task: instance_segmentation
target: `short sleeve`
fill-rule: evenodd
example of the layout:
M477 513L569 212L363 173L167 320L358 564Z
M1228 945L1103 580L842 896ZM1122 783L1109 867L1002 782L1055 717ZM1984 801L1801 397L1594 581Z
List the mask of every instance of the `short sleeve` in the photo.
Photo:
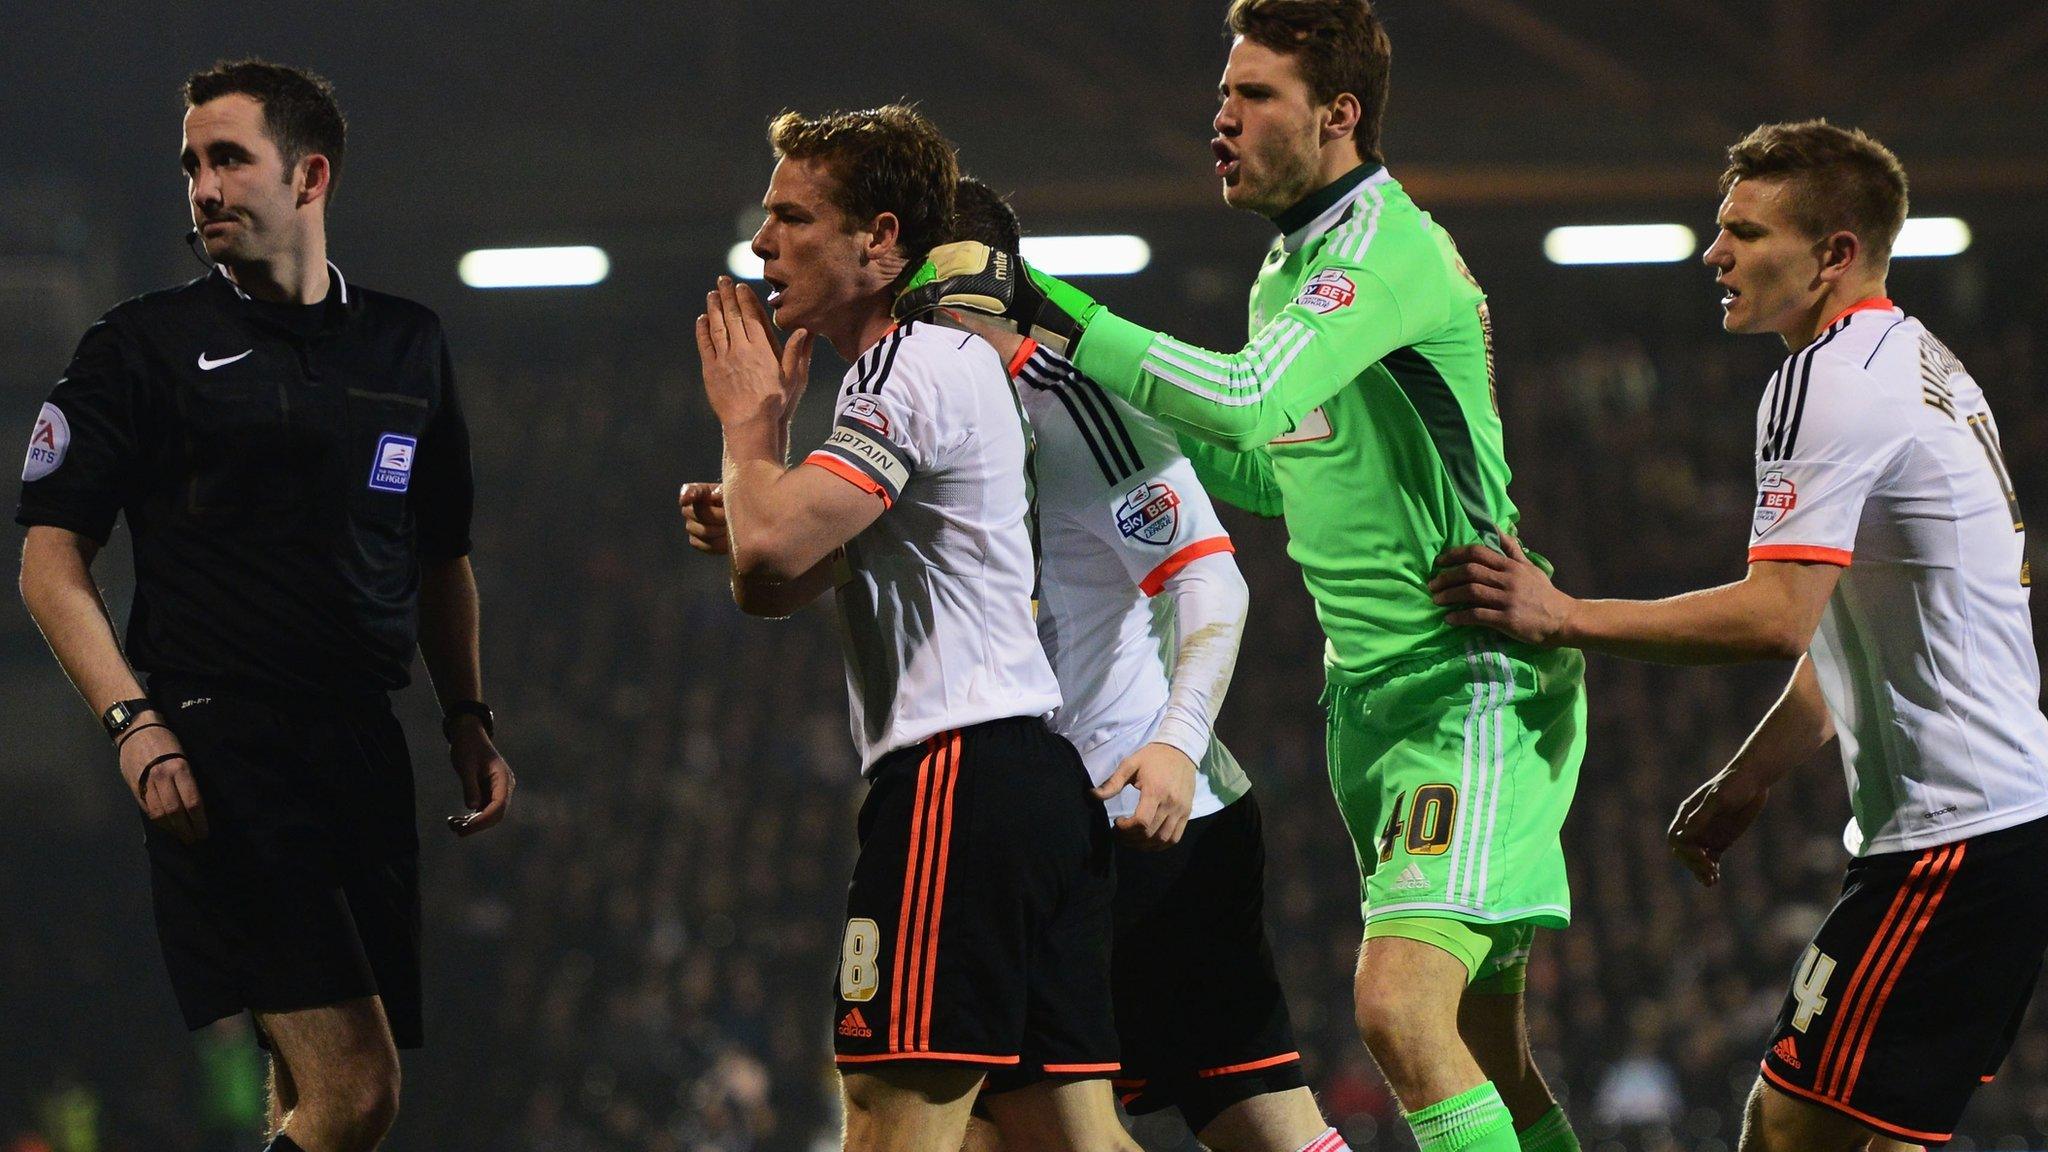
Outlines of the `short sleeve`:
M944 366L929 363L923 352L931 347L905 343L908 326L891 333L859 358L839 393L832 429L825 442L806 456L805 463L820 467L879 497L891 507L914 476L939 465L955 437L949 432L940 384Z
M417 459L418 478L413 491L419 555L427 561L447 561L467 555L471 549L471 525L474 502L474 489L470 439L459 397L450 352L444 336L437 331L435 341L438 346L439 405L422 436Z
M1905 430L1889 419L1869 378L1853 366L1795 355L1767 392L1760 416L1756 472L1757 493L1748 561L1816 561L1847 567L1851 562L1864 503L1902 445Z
M55 526L104 544L143 467L143 437L149 400L146 382L134 365L123 330L110 319L102 319L85 333L66 371L39 410L26 449L16 521L25 526Z

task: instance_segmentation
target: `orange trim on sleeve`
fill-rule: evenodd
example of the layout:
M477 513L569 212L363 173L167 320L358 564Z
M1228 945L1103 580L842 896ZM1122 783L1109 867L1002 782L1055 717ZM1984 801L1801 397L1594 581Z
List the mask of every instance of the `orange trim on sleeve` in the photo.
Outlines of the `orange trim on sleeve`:
M1847 550L1807 545L1760 545L1749 548L1747 562L1776 561L1817 562L1844 567L1851 566L1853 553Z
M1092 1074L1113 1073L1121 1069L1120 1063L1101 1063L1049 1064L1043 1065L1043 1071L1048 1074Z
M1248 1062L1215 1068L1198 1070L1196 1075L1201 1078L1214 1078L1269 1068L1300 1061L1300 1053L1296 1051Z
M883 502L886 509L893 506L893 500L882 485L858 469L827 453L814 452L805 458L804 463L819 467L851 483L862 490L879 497Z
M1853 1119L1885 1134L1921 1143L1942 1144L1952 1139L1953 1134L1937 1134L1917 1131L1884 1122L1836 1100L1791 1083L1766 1064L1761 1067L1762 1076L1775 1088L1797 1097L1808 1100Z
M1026 337L1005 367L1008 375L1014 378L1035 353L1039 345L1034 339Z
M1141 591L1148 597L1159 595L1168 580L1195 560L1217 553L1234 553L1234 545L1228 536L1215 536L1187 545L1152 570L1139 584Z

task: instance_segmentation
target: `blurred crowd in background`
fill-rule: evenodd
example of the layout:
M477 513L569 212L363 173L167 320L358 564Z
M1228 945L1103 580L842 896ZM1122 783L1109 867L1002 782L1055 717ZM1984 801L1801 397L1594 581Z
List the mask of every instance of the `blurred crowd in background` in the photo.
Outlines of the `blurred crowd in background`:
M837 1146L828 1003L861 785L847 737L836 632L826 606L776 624L743 618L731 605L721 564L689 552L673 508L675 484L712 475L718 443L688 356L540 367L459 342L480 494L475 559L484 598L487 693L521 786L510 822L458 844L435 817L460 806L422 690L401 698L414 739L425 842L429 1048L407 1057L404 1111L387 1146L397 1152L808 1152ZM1700 888L1665 854L1663 830L1678 801L1729 756L1781 687L1789 666L1673 670L1595 658L1589 674L1594 730L1567 834L1576 910L1572 929L1540 936L1531 970L1530 1029L1544 1069L1590 1150L1732 1149L1747 1089L1796 958L1838 890L1847 807L1833 750L1782 786L1713 891ZM92 727L20 609L0 609L0 667L12 687L0 715L33 770L0 781L0 809L33 834L1 846L0 1151L9 1152L207 1152L256 1148L262 1104L262 1058L244 1021L185 1036L154 950L138 819ZM1535 334L1504 328L1499 392L1526 540L1555 560L1561 585L1581 593L1652 596L1740 577L1750 515L1754 403L1782 350L1757 337ZM1254 598L1249 635L1218 731L1251 773L1267 817L1269 919L1310 1081L1333 1120L1360 1152L1413 1147L1353 1028L1348 991L1359 935L1355 864L1323 778L1320 639L1278 523L1229 515ZM2022 500L2048 507L2048 350L2025 311L1972 324L1928 316L1990 395ZM2048 1020L2037 1010L1998 1080L1978 1094L1955 1149L2048 1146ZM117 543L98 569L123 615L126 557ZM1185 1147L1186 1131L1151 1121L1140 1132L1151 1149ZM821 359L807 416L834 384ZM54 379L54 364L19 365L28 382ZM25 428L34 402L7 408ZM47 386L16 381L14 401Z

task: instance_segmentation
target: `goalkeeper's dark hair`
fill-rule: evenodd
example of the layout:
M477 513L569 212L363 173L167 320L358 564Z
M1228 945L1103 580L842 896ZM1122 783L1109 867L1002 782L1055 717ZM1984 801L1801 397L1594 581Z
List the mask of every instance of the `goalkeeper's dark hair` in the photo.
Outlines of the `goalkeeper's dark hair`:
M996 250L1019 256L1021 245L1021 225L1017 214L1004 197L989 185L969 175L958 180L952 236L955 240L980 242Z
M220 62L187 78L183 90L188 107L197 107L228 95L246 95L262 105L266 133L279 150L286 169L287 182L299 161L312 154L324 155L329 165L329 202L342 171L346 139L346 124L331 83L316 73L254 58Z
M1817 239L1839 231L1852 231L1869 251L1874 267L1883 267L1908 214L1908 181L1902 165L1889 149L1860 130L1837 127L1822 119L1761 125L1728 149L1729 163L1719 184L1724 197L1738 179L1784 179L1789 183L1787 204L1796 225Z
M933 247L949 239L959 175L955 149L924 116L908 105L893 104L871 109L832 112L813 118L788 110L773 119L768 135L778 158L821 161L836 178L832 201L846 216L849 229L864 225L885 211L894 215L899 223L899 243L914 270Z
M1391 49L1389 38L1369 0L1233 0L1225 20L1228 32L1276 52L1294 57L1316 103L1326 105L1348 91L1361 103L1361 117L1352 140L1361 159L1383 164L1380 140L1389 89Z

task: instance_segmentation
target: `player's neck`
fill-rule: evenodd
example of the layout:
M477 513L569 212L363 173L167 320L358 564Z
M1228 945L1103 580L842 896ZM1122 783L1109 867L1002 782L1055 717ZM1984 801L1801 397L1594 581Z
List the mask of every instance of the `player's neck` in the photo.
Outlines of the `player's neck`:
M325 299L331 287L323 236L316 234L297 250L280 254L267 261L231 263L223 262L223 270L245 294L255 299L273 303L315 304Z
M1880 277L1835 285L1804 310L1796 324L1780 334L1790 352L1797 352L1809 346L1827 329L1862 303L1888 299L1885 280Z
M1348 142L1340 142L1343 146L1324 149L1319 161L1316 187L1301 197L1292 205L1270 218L1283 234L1294 232L1315 219L1379 170L1380 164L1359 159Z
M890 300L886 296L848 311L844 324L835 326L835 331L821 333L843 359L850 363L881 339L896 325L890 313Z

